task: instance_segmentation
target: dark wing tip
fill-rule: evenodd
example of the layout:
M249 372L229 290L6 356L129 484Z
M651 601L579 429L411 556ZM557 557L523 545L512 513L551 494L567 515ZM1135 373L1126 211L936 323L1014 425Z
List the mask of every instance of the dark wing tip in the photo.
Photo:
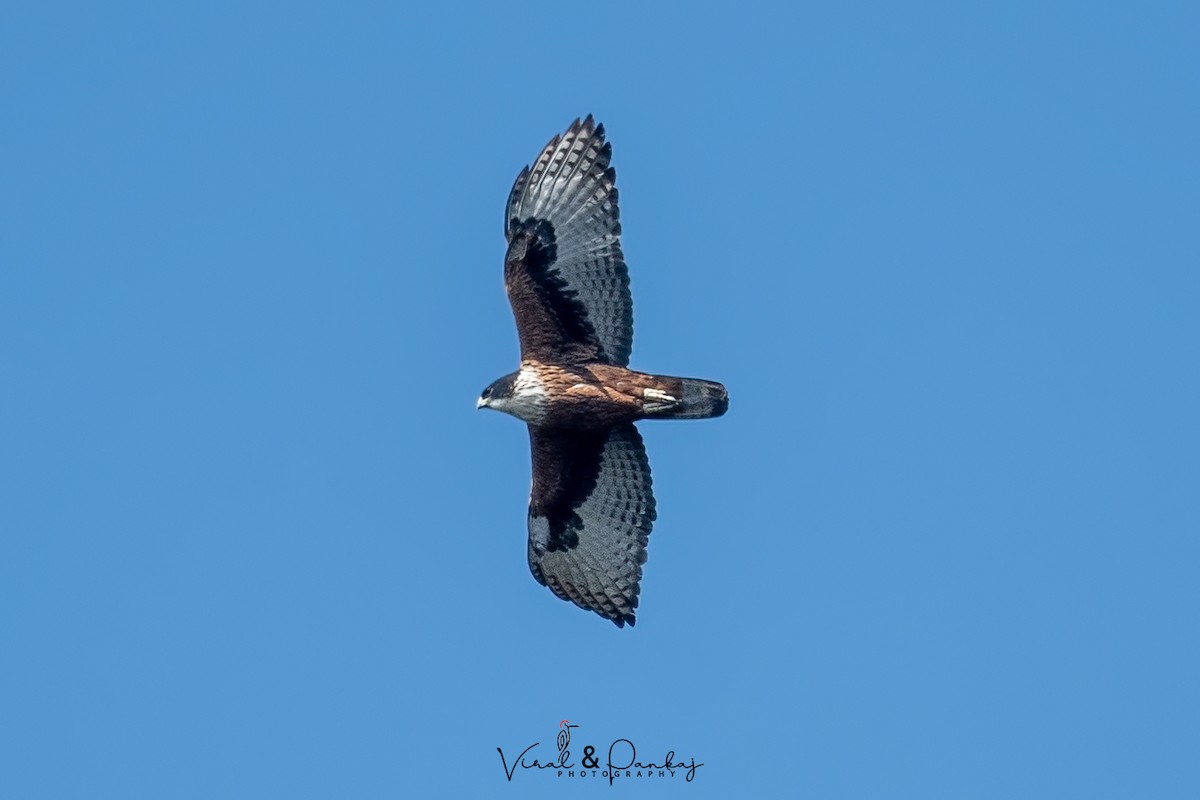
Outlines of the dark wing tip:
M603 123L596 123L593 114L588 113L580 125L578 118L575 124L580 126L582 129L587 131L590 137L598 140L603 143L605 135L605 128Z

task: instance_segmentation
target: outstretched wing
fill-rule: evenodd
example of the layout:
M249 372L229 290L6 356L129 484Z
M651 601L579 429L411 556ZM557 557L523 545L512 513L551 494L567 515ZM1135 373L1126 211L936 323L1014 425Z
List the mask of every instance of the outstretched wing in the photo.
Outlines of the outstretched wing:
M551 139L531 168L527 165L516 179L506 207L505 232L509 244L505 266L506 289L514 312L523 358L596 360L626 367L631 352L633 324L628 272L620 246L620 225L614 169L610 166L611 145L604 141L604 129L589 116L583 121L576 120L565 133Z
M596 433L530 428L533 468L533 480L528 521L528 558L533 577L560 597L615 622L618 627L634 623L646 547L655 515L649 466L641 436L631 423Z

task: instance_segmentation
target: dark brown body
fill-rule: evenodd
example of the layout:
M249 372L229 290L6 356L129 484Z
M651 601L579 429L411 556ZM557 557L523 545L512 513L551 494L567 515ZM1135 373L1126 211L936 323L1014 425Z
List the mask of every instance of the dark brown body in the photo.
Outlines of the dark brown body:
M522 369L532 369L542 379L549 401L542 426L580 430L597 430L643 419L696 418L719 416L727 409L728 399L724 387L717 383L704 380L647 374L610 364L564 365L527 360L522 362Z

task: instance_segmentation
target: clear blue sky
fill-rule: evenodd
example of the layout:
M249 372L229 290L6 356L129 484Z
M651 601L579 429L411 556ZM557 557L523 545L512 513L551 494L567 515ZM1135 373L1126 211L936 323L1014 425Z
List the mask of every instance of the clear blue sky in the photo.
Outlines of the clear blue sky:
M311 5L173 4L8 4L0 26L0 796L14 798L320 798L623 796L874 798L1199 797L1200 424L1198 11L1188 3L788 4ZM513 178L553 133L590 111L606 124L613 142L637 315L633 367L725 381L733 407L717 422L643 424L660 508L635 629L621 629L561 602L531 579L525 559L528 441L520 422L474 409L478 390L516 366L516 339L501 282L503 204ZM496 748L550 758L559 720L574 723L573 755L628 737L643 757L703 761L691 784L678 776L622 785L524 770L507 783Z

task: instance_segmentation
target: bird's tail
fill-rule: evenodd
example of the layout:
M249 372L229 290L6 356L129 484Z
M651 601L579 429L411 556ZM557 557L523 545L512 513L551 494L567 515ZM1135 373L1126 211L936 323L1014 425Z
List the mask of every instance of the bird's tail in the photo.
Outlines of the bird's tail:
M657 376L657 388L645 389L644 413L648 419L701 419L721 416L727 411L729 403L727 390L722 384L709 380L661 376Z

